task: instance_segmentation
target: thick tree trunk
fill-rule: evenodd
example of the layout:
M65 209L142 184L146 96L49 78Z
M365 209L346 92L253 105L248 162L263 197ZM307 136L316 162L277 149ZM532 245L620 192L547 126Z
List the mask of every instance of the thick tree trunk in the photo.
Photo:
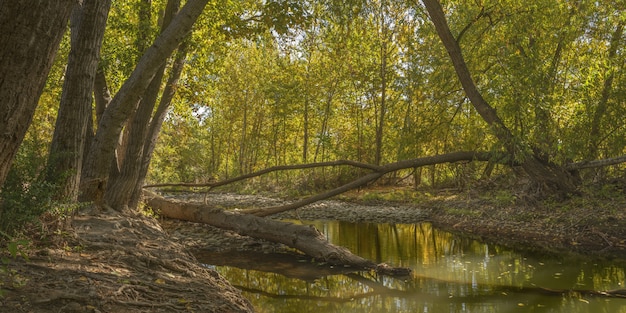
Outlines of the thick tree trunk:
M138 62L137 66L129 78L123 85L113 99L104 113L86 161L81 181L79 200L84 201L96 201L101 200L108 182L107 177L111 168L111 162L114 158L116 145L123 126L129 117L136 109L139 101L157 71L190 31L193 25L202 12L208 0L189 0L173 20L169 27L159 36Z
M450 30L442 8L438 0L422 0L427 10L439 36L451 59L458 77L467 96L476 110L481 116L492 128L496 136L513 159L521 161L521 166L534 182L545 186L549 189L557 191L563 194L568 194L576 192L576 187L573 177L561 167L540 159L537 155L543 155L542 151L528 152L534 149L522 145L520 140L513 135L497 114L496 110L482 97L473 80L464 59L459 45Z
M33 115L53 62L75 1L67 0L33 0L29 1L0 1L0 42L3 46L0 50L0 189L5 180L14 157L21 143L32 120Z
M60 192L59 197L72 201L76 201L78 197L79 180L81 176L85 141L88 122L92 109L92 93L107 19L111 2L110 0L92 0L84 2L82 6L75 6L71 21L71 46L60 105L48 159L46 177L47 181L60 184Z
M296 249L317 260L327 262L333 265L344 265L353 267L358 270L373 270L386 275L408 275L412 270L405 268L396 268L383 264L379 264L352 254L348 249L329 243L319 231L312 226L298 225L255 216L224 211L220 209L211 208L203 204L166 199L146 190L146 202L152 208L159 211L161 216L211 225L220 228L234 231L239 234L283 244Z

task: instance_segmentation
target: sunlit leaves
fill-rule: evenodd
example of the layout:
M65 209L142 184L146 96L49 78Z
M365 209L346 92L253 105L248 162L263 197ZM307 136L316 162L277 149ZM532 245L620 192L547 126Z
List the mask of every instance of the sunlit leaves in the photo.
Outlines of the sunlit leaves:
M344 2L241 1L213 5L195 30L192 39L193 52L178 90L180 99L170 118L171 123L193 128L194 144L205 148L207 171L217 175L229 175L278 164L328 160L342 158L373 162L376 132L380 117L383 91L385 95L383 162L457 150L501 149L501 145L467 100L445 51L421 6L398 1L355 1ZM624 47L622 42L613 57L609 56L611 34L625 17L617 4L547 0L533 2L509 1L443 1L445 12L475 81L486 99L524 145L545 151L548 159L557 163L583 159L591 142L597 142L601 156L623 154L626 129L621 122L625 113ZM604 91L608 89L607 110L600 116L600 134L592 135L589 131ZM615 73L610 89L604 88L610 73Z

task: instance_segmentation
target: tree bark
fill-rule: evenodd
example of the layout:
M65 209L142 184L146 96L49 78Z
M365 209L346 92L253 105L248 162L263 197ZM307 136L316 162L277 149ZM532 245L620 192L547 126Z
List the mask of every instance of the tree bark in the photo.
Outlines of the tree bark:
M75 0L32 0L30 1L0 1L0 41L2 45L0 52L0 188L2 187L14 158L30 124L63 35Z
M482 97L473 80L464 59L459 45L450 30L442 8L438 0L422 0L427 10L439 36L449 55L462 86L468 98L476 110L491 127L495 135L513 159L521 161L521 166L533 181L550 189L565 195L575 193L577 189L573 178L567 171L556 165L540 159L536 155L545 155L540 151L531 152L533 147L525 147L519 139L514 136L497 114L496 110Z
M94 81L94 93L95 111L96 121L95 125L98 125L102 119L104 112L112 99L104 71L103 67L98 67Z
M48 158L46 181L60 184L59 197L71 201L77 201L79 184L82 169L83 157L88 120L92 111L92 95L99 57L111 1L107 0L85 0L82 6L76 5L71 20L71 46L60 105L58 113L52 142Z
M119 209L128 208L134 208L132 197L136 186L140 184L143 179L140 175L144 152L144 146L148 138L149 125L159 93L166 66L165 63L159 67L140 100L138 108L127 125L127 139L126 144L120 148L125 149L124 153L125 157L121 161L120 171L118 175L109 178L110 182L104 196L107 204L113 208ZM169 0L162 26L162 33L171 22L173 17L178 10L180 1L176 0ZM148 11L150 8L148 4L142 3ZM145 26L141 28L149 28Z
M283 244L296 249L317 260L326 262L333 265L344 265L353 267L358 270L375 270L379 273L387 275L407 275L412 271L407 268L396 268L383 264L378 264L353 254L346 248L334 245L328 242L323 235L314 226L298 225L259 217L251 215L235 213L209 207L203 204L166 199L151 192L145 191L147 205L159 211L161 216L211 225L220 228L234 231L239 234Z
M626 162L626 155L622 155L614 158L600 159L601 160L584 161L567 164L565 167L569 170L577 170L589 168L595 168L602 167L619 164Z
M189 0L175 18L170 25L155 41L151 47L147 49L129 78L122 86L105 111L87 158L81 181L79 201L98 201L103 199L104 192L108 182L107 177L111 168L111 162L114 158L118 137L127 119L136 109L141 97L159 68L187 35L195 22L202 12L208 0Z
M131 199L130 207L136 207L140 200L145 178L148 172L149 167L162 125L176 91L178 82L184 67L187 54L187 45L184 43L179 47L177 56L173 64L170 72L170 76L161 97L159 105L150 123L148 133L148 137L144 144L143 152L138 180L134 187L134 190Z
M379 67L380 87L380 96L378 117L376 117L375 144L375 156L374 163L379 166L382 162L383 141L385 126L385 122L387 110L387 91L388 79L387 75L388 71L387 65L388 51L388 31L389 31L386 19L387 17L385 13L386 10L385 3L381 2L379 10L380 10L379 15L380 23L379 27L380 49L380 58L381 58Z

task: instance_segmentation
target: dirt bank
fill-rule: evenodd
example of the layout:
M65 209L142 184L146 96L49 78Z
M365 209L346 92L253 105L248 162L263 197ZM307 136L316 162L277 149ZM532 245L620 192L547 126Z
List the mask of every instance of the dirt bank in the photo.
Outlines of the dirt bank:
M252 305L241 294L216 272L201 266L182 244L172 240L154 218L124 215L114 212L86 212L64 221L52 218L43 222L41 237L34 236L36 245L27 249L28 262L21 258L10 259L0 276L1 289L0 306L3 312L138 312L253 312Z

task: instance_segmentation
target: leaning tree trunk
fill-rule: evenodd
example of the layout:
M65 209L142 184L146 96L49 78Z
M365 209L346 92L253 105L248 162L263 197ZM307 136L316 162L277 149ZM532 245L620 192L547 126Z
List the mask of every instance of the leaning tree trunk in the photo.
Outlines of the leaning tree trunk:
M108 177L115 154L115 150L120 133L129 115L135 111L141 97L159 68L187 35L195 22L202 12L208 0L189 0L173 20L167 29L156 39L154 43L143 55L128 80L124 83L107 108L104 113L86 160L81 182L79 201L97 201L102 200L108 181Z
M139 103L138 109L129 121L127 125L128 131L128 137L125 145L119 148L125 149L124 158L121 162L120 170L119 174L114 177L110 177L110 181L105 193L105 200L107 204L114 208L134 208L133 198L132 197L137 186L143 182L143 177L140 177L144 153L144 147L149 135L149 127L151 119L158 96L165 70L166 65L162 64L156 72ZM163 32L171 22L173 17L179 9L180 0L170 0L168 3L162 25Z
M314 226L298 225L255 216L251 215L225 211L221 209L212 208L204 204L166 199L150 191L145 191L147 205L160 212L161 216L211 225L223 229L231 230L243 235L283 244L296 249L317 260L326 262L333 265L339 265L350 266L358 270L376 270L379 274L392 275L409 275L411 270L407 268L398 268L376 263L353 254L348 249L329 243L323 235Z
M496 110L487 103L478 90L472 78L464 59L459 45L449 29L443 10L438 0L422 0L427 10L439 36L451 59L458 77L465 92L474 107L481 116L492 128L496 136L503 145L512 158L520 161L523 169L533 181L564 194L574 193L576 189L573 177L564 169L547 161L542 160L536 155L543 155L540 151L531 154L532 148L524 146L519 139L514 136L497 114Z
M36 107L52 65L62 37L65 32L68 19L75 1L69 0L39 0L35 1L0 1L0 41L3 45L0 49L0 189L5 180L13 160L31 122Z
M168 80L163 92L158 106L150 123L147 137L144 143L141 165L139 171L138 180L135 184L129 207L136 207L139 203L142 193L144 183L161 128L176 91L178 82L182 73L187 55L187 45L184 41L179 48L177 54L170 71Z

